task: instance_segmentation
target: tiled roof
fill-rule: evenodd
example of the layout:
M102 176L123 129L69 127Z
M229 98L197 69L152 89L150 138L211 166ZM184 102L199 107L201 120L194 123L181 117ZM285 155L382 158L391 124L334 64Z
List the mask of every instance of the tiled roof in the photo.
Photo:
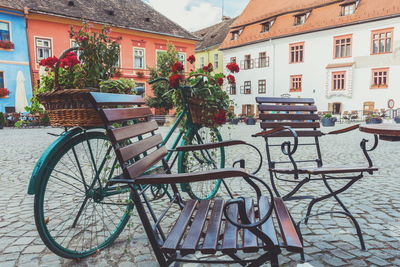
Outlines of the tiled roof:
M84 19L104 24L125 28L168 35L188 39L197 40L197 38L189 32L167 18L142 1L143 0L0 0L0 6L13 8L26 6L34 13L45 13L69 17L79 19Z
M309 32L332 28L378 19L395 16L400 16L400 0L360 0L357 8L354 14L340 17L341 5L349 0L251 0L243 12L231 26L231 31L242 29L242 32L237 40L231 40L231 35L228 34L220 48L225 49L240 46L265 40L288 36ZM294 26L294 15L311 9L311 12L304 25ZM270 19L275 19L274 23L268 32L261 33L261 23Z
M227 34L229 33L230 29L230 25L234 22L236 18L230 19L231 18L226 18L226 19L219 23L214 25L197 31L193 33L193 34L201 39L201 41L197 43L196 47L196 51L202 51L212 47L219 46L224 40Z

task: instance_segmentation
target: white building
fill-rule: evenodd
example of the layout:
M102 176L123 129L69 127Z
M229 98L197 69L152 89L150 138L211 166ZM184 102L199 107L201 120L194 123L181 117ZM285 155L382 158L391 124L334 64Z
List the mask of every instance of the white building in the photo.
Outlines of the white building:
M400 108L400 0L345 0L341 1L313 0L252 0L241 15L231 27L231 31L222 45L225 63L235 60L241 67L240 73L236 74L236 88L227 88L236 104L235 113L256 113L255 96L280 96L288 93L292 97L313 97L320 111L331 111L337 114L359 110L369 111L388 108L388 101L393 98L396 108Z

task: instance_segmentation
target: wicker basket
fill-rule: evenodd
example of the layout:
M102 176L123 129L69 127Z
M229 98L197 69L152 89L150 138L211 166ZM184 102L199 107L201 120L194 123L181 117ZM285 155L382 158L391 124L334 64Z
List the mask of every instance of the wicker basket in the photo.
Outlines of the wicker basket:
M73 127L77 126L86 127L95 127L104 125L99 114L90 102L89 97L89 93L94 90L84 89L74 89L62 90L59 84L58 76L59 76L58 72L60 60L55 67L54 90L55 91L42 93L37 95L39 100L47 112L52 126ZM64 51L60 58L60 59L64 58L67 53L78 49L76 48L71 48Z
M201 104L202 100L194 98L193 98L189 100L189 107L192 119L192 122L196 124L208 127L215 127L214 116L218 111L217 107L213 108L208 107L206 108Z

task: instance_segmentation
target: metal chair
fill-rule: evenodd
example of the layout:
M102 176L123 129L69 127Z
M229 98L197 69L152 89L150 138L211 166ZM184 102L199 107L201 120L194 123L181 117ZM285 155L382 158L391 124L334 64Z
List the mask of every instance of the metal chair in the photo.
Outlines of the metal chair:
M335 131L328 133L324 133L319 130L320 126L317 108L314 104L314 100L310 98L271 98L259 97L255 99L259 105L262 131L254 136L265 138L268 165L270 176L271 184L275 194L281 197L285 200L311 198L311 202L309 203L306 216L302 221L307 223L310 218L319 214L312 215L311 212L314 205L322 201L330 198L334 198L340 206L342 210L327 212L323 213L335 213L344 215L350 218L356 229L362 249L366 249L360 227L356 219L340 199L338 195L350 188L354 183L364 177L365 173L372 174L379 169L374 167L368 153L376 148L378 140L375 135L375 143L369 150L366 145L368 141L363 139L360 145L368 164L364 166L351 167L343 166L325 167L323 163L319 141L324 135L341 134L357 129L360 125L355 125L344 129ZM305 183L322 181L329 192L327 195L307 197L299 196L294 196ZM311 146L315 147L315 156L308 158L300 157L296 152L300 146ZM288 193L282 196L276 184L279 180L292 183L295 185ZM275 147L281 148L282 153L288 157L288 160L280 161L274 158L271 150ZM333 180L343 180L348 182L338 189L333 189L330 183ZM285 141L282 143L275 143L271 140L278 137L293 137L293 142L289 141ZM285 165L289 167L280 167Z
M152 113L148 107L102 109L101 104L105 102L109 104L114 102L119 105L124 105L122 98L109 94L91 93L92 103L99 111L103 119L111 142L124 173L109 180L109 184L128 184L131 189L132 199L158 262L160 266L168 266L174 262L185 262L221 264L238 263L244 266L259 266L268 261L274 266L278 266L278 256L282 249L297 253L302 253L303 247L293 221L281 198L273 197L272 192L264 181L248 173L243 168L246 162L240 161L241 168L222 169L204 172L172 174L170 168L164 158L167 153L160 134L156 134L157 124L151 120ZM256 199L239 197L235 199L195 200L190 199L186 201L182 198L176 184L239 177L249 184L256 191ZM165 210L157 213L161 208L154 209L149 192L151 185L168 184L172 189L172 198L164 200ZM244 141L224 141L226 142L178 147L176 152L200 150L217 147L235 145ZM189 258L190 254L225 254L229 259L216 260L198 259ZM180 210L178 218L171 229L163 222L171 213L176 214L174 207ZM165 170L165 174L144 174L156 163L161 163ZM273 213L279 225L280 232L283 242L279 242L273 221ZM241 252L248 253L261 252L252 258L243 258ZM263 185L268 196L264 196L257 184ZM156 203L160 202L159 198Z

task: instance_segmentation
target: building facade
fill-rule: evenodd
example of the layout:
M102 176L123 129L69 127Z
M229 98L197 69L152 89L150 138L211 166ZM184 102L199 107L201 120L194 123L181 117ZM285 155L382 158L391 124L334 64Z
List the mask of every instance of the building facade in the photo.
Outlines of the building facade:
M261 14L262 1L252 0L241 15L232 26L229 34L222 45L225 63L235 60L241 67L241 72L236 75L236 86L228 86L227 90L236 104L235 113L240 114L256 114L255 96L274 96L311 97L315 99L320 110L339 114L354 111L370 111L387 108L389 100L394 100L396 109L400 107L400 91L397 87L400 81L399 73L400 69L400 0L391 1L387 0L377 1L372 0L344 1L301 1L292 7L287 5L289 1L275 1L275 6Z
M30 13L26 16L28 23L28 39L31 65L35 83L39 82L40 72L39 60L51 56L60 56L64 50L75 46L69 35L70 26L80 27L83 19L90 21L90 26L95 31L99 30L106 25L111 25L111 32L110 36L120 44L120 55L119 66L121 77L135 79L137 86L146 88L146 95L151 95L151 91L147 81L149 77L149 68L157 65L157 55L166 51L168 44L173 44L179 53L179 58L188 70L194 66L188 66L186 58L194 53L197 38L179 26L169 20L140 0L101 1L106 8L95 10L90 7L99 5L99 1L65 1L52 5L52 1L47 0L48 5L44 5L37 0L28 5Z
M224 40L230 29L230 25L234 22L235 18L233 19L227 17L223 17L223 21L217 24L200 30L193 33L196 36L201 39L196 46L196 62L195 64L196 68L201 68L210 63L214 65L214 71L217 73L224 73L224 59L223 52L218 48Z
M9 113L17 111L18 112L25 112L24 107L29 104L29 100L32 96L31 76L29 64L29 59L27 38L26 31L26 23L23 12L16 9L5 8L0 6L0 88L4 88L9 91L8 95L2 95L0 98L0 112L5 112Z

